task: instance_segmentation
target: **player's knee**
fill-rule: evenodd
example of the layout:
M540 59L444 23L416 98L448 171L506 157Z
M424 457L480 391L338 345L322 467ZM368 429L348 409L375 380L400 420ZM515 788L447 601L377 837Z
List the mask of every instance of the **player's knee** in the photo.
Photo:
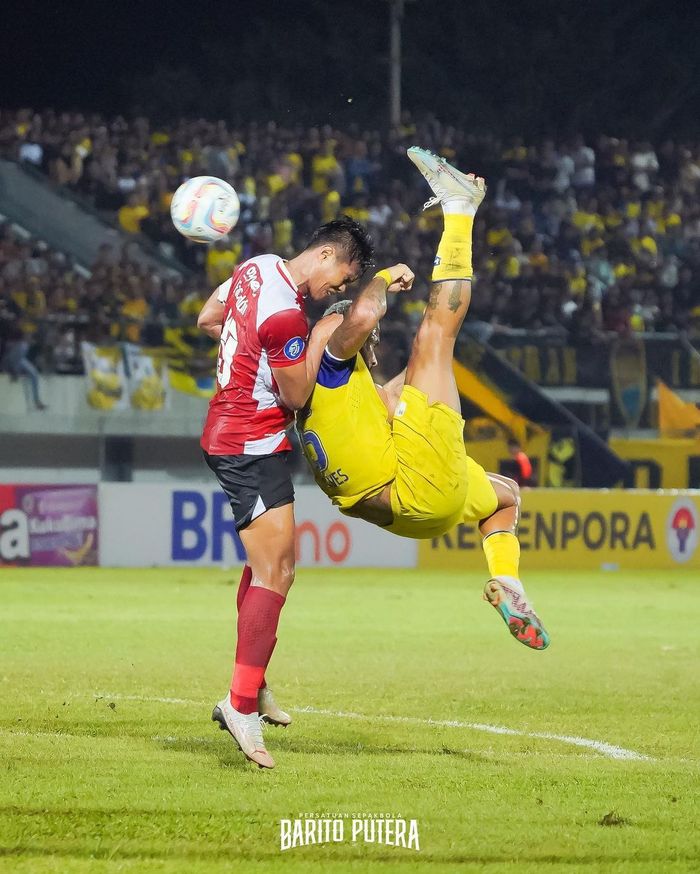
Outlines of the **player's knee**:
M502 509L513 506L518 506L520 503L520 488L518 484L514 479L499 475L496 477L492 477L491 480L498 499L498 508Z
M255 575L264 586L284 593L293 583L295 576L295 561L293 553L284 553L271 554L255 561L251 560Z
M285 555L280 557L270 564L270 572L271 582L289 588L294 581L295 575L295 561L293 555Z

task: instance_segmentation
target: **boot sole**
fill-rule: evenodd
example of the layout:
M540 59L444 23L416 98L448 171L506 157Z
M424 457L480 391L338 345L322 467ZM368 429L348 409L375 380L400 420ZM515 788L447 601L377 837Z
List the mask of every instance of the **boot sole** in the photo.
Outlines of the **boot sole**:
M542 626L532 621L530 617L511 612L508 607L507 600L503 595L499 586L497 592L492 591L489 584L496 581L489 581L484 590L484 597L500 614L507 626L509 631L513 637L528 648L540 651L546 649L550 642L549 636Z

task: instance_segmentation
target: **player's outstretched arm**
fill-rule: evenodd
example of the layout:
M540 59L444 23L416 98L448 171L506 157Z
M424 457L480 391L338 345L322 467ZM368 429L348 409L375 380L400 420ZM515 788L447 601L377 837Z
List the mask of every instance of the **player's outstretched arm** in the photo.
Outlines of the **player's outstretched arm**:
M414 274L407 265L400 263L389 268L379 271L352 304L345 315L342 323L333 333L328 343L328 349L331 355L342 360L352 358L362 347L369 336L386 312L386 294L410 290L414 280Z

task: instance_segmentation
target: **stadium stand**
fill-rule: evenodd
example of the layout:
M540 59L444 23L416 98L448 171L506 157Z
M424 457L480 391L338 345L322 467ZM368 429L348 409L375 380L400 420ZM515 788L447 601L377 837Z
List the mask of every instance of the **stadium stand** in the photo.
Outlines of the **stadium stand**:
M144 264L131 261L128 254L104 244L89 270L27 235L22 228L0 223L0 358L6 371L13 373L12 361L20 341L26 357L43 373L78 374L84 372L80 345L83 340L100 345L122 341L162 348L169 360L175 363L185 359L191 368L212 367L211 343L195 329L196 315L209 292L205 279L184 282L176 277L164 278Z
M405 161L405 147L416 141L486 175L492 189L476 232L477 274L470 317L464 329L481 340L524 332L554 337L570 345L603 343L609 337L656 332L700 332L700 209L696 203L700 176L700 149L697 144L632 142L600 135L592 145L579 136L566 142L497 139L460 130L431 119L415 123L407 115L401 128L384 135L371 131L250 124L242 128L195 118L162 127L144 119L26 110L0 113L0 151L4 157L38 168L53 185L76 192L133 237L146 237L207 279L207 289L225 279L239 260L272 249L284 255L293 251L317 224L345 212L369 225L378 245L378 260L401 258L415 266L419 279L411 293L394 301L386 323L383 368L388 373L400 365L424 305L439 217L420 211L425 192ZM102 254L87 276L54 269L37 278L52 318L60 323L84 313L90 331L159 346L168 327L182 331L204 289L158 279L115 254ZM242 219L228 241L209 248L191 244L176 234L167 214L172 193L184 177L210 173L230 180L241 196ZM8 270L3 277L3 296L26 318L22 303L28 292Z

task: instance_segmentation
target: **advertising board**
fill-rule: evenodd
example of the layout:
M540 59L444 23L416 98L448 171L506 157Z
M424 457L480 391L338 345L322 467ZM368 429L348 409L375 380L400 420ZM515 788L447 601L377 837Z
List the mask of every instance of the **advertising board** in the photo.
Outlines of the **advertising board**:
M523 567L581 569L615 566L622 568L671 568L681 566L700 567L700 552L698 548L698 528L700 524L700 491L671 492L608 490L534 490L524 491L519 533ZM453 568L483 562L477 525L472 523L458 526L442 537L419 543L419 566L426 568Z

